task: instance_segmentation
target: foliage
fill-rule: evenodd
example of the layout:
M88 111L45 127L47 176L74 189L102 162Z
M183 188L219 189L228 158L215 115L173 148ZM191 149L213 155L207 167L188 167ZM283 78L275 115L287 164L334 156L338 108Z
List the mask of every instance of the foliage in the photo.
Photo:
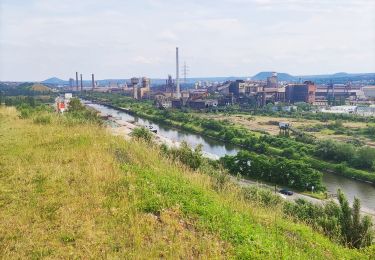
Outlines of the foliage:
M262 206L269 207L275 207L280 205L283 203L283 199L278 195L276 195L271 191L267 189L261 188L259 188L255 186L248 186L250 187L243 188L242 191L243 195L246 200L255 201L259 202Z
M92 109L90 109L83 105L78 98L72 98L69 103L68 109L66 113L65 113L69 123L89 123L98 124L102 123L102 122L98 116L96 111Z
M280 158L272 158L262 155L257 155L253 153L245 151L240 151L236 156L226 156L221 159L225 167L234 175L238 174L252 178L258 179L294 188L300 190L311 190L313 186L316 191L323 190L322 183L322 175L303 162Z
M139 127L137 127L132 130L131 135L134 138L143 140L149 143L151 143L153 140L153 135L151 131L145 127L141 126Z
M299 199L294 203L286 203L284 206L284 213L296 219L307 222L316 229L321 231L332 239L350 247L360 248L370 246L374 239L373 224L369 216L360 216L360 201L355 197L352 207L349 206L349 202L342 192L338 189L338 195L339 205L331 200L323 205L314 204L303 199Z
M181 142L178 148L173 148L169 149L168 153L173 159L177 159L194 170L198 169L202 164L204 160L202 154L202 146L200 145L193 149L187 144L188 143L184 141L182 142Z
M319 157L323 159L328 160L339 162L346 162L360 169L372 169L375 159L375 149L367 146L365 146L358 148L351 144L345 143L341 143L330 140L324 140L318 142L315 153L317 157Z

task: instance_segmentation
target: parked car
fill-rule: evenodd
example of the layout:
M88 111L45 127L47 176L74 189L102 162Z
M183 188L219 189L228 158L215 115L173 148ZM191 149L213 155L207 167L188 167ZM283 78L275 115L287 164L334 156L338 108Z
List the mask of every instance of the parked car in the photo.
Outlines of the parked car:
M280 193L286 195L290 196L294 194L292 191L285 189L283 189L279 191Z

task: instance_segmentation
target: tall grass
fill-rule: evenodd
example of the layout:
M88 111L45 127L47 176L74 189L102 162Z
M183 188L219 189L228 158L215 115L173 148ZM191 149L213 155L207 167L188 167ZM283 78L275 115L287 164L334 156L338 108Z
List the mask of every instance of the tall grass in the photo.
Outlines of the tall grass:
M295 224L287 219L281 219L280 209L276 207L264 207L259 203L245 198L239 187L228 182L219 190L214 188L212 178L162 157L158 150L145 143L135 141L127 142L119 137L112 137L101 127L91 124L65 124L63 119L53 116L49 124L36 124L30 119L20 119L15 109L0 107L0 257L5 259L44 258L134 258L138 259L153 258L245 258L348 259L370 258L372 253L347 249L333 243L304 225Z

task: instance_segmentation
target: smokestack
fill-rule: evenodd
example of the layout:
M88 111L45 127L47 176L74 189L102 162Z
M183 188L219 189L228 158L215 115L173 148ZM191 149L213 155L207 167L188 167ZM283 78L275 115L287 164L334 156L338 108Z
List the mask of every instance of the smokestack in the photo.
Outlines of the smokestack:
M79 85L78 80L78 72L76 72L76 91L78 91L78 83Z
M83 89L83 85L82 78L82 74L80 74L80 90L82 93Z
M92 89L93 91L95 87L94 74L92 74Z
M180 98L181 94L180 95L180 91L179 74L179 51L177 46L176 49L176 98Z

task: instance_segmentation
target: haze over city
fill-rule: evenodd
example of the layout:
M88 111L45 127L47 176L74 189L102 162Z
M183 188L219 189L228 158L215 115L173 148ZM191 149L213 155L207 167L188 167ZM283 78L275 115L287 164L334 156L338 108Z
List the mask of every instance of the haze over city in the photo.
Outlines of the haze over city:
M276 0L164 1L155 0L127 1L112 0L108 1L38 0L25 1L17 0L2 0L0 4L1 9L0 22L0 80L42 80L54 76L65 79L72 77L77 70L86 75L94 72L98 78L128 78L135 75L163 78L174 72L174 47L179 46L181 50L181 62L186 61L190 68L189 77L218 76L251 76L260 71L280 71L298 75L344 72L375 72L375 2L370 0L321 1Z

